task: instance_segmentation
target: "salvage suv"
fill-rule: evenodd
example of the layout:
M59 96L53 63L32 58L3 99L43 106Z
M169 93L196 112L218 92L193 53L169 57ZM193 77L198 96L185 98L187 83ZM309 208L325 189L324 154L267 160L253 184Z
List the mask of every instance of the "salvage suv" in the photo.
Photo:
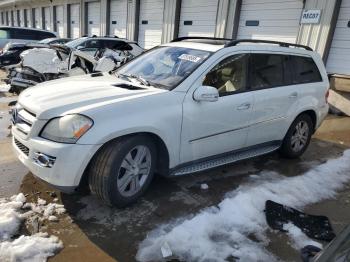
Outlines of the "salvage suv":
M72 192L82 184L89 183L90 190L109 204L121 207L132 203L146 191L155 173L167 176L190 174L279 150L282 155L289 158L299 157L308 147L311 136L320 125L328 111L327 97L329 84L325 68L319 55L306 46L279 42L251 40L233 40L208 38L180 38L169 43L154 48L131 61L112 73L100 73L51 81L30 88L21 94L13 114L13 146L20 160L39 178L66 192Z

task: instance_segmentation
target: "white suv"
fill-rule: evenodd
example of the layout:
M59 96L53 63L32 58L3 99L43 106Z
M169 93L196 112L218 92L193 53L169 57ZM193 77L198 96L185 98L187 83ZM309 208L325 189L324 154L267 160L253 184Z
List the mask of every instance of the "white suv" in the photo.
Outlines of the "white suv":
M328 112L327 97L329 84L325 68L319 55L308 47L278 42L247 40L230 41L225 39L183 38L154 48L121 67L114 74L100 73L46 82L24 91L18 99L17 108L13 112L13 146L20 160L38 177L64 191L71 191L87 180L91 190L109 204L121 207L133 202L145 192L155 173L170 176L175 176L197 172L278 150L286 157L298 157L306 150L311 136L320 125Z

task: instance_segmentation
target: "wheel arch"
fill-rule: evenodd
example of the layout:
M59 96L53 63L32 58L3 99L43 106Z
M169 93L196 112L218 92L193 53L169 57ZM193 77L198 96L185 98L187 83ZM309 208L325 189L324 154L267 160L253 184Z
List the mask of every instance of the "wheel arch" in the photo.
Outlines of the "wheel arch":
M170 158L168 149L165 143L161 137L154 133L150 132L137 132L113 138L107 141L99 147L99 149L94 153L90 159L88 164L86 166L79 183L79 188L84 187L88 185L88 175L91 163L94 159L101 151L106 145L116 140L125 139L129 137L138 136L144 136L150 138L155 143L157 150L157 156L156 173L165 176L169 175L169 166Z

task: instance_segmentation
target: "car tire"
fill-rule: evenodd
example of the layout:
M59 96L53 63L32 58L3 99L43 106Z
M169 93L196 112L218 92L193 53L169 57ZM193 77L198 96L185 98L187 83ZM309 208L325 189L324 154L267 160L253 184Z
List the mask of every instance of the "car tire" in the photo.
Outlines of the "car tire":
M93 159L89 171L89 185L91 192L97 195L108 204L117 207L124 207L134 202L145 193L151 182L154 175L157 155L156 147L152 140L144 136L135 136L113 141L103 146L103 147Z
M281 155L287 158L297 158L301 156L306 150L310 142L313 131L313 124L312 120L310 116L306 114L302 114L295 119L291 125L282 143L280 150Z

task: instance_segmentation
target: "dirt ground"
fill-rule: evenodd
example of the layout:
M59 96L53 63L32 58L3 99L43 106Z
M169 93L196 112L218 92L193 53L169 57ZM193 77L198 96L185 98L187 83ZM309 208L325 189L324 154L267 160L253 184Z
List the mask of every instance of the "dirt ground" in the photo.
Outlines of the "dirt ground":
M275 171L286 176L297 176L309 170L314 166L341 155L346 148L350 148L350 118L344 117L329 116L322 126L314 136L309 148L301 158L296 160L283 159L276 153L226 166L202 173L170 179L157 177L144 197L132 206L125 209L118 209L108 207L98 199L87 194L66 195L56 191L33 177L16 159L11 150L8 126L7 103L14 98L0 93L0 170L1 196L14 194L20 191L26 194L34 201L40 196L50 202L54 199L49 193L55 192L60 200L65 206L67 213L61 216L58 222L47 225L41 225L50 233L56 235L63 241L64 249L49 261L65 262L70 261L97 261L102 262L113 261L128 262L134 261L139 242L143 240L149 231L163 223L196 213L204 208L218 204L223 198L226 193L233 190L248 179L248 175L257 173L263 170ZM336 232L340 231L350 222L350 184L335 198L306 207L305 211L311 214L317 214L324 215L329 217ZM299 253L286 244L288 240L284 234L270 232L269 237L271 241L268 249L285 261L300 261ZM209 190L203 190L199 188L202 183L208 184Z

